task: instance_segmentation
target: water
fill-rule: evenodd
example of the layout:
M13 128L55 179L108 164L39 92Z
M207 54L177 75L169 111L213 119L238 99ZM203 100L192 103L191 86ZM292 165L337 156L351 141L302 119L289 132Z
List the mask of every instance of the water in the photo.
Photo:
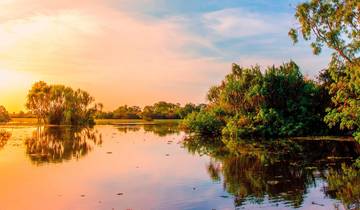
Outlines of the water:
M33 209L155 209L324 209L334 209L357 208L354 204L358 198L344 198L329 190L326 175L332 170L338 170L341 162L348 162L350 158L357 158L359 149L354 142L304 142L288 144L278 142L271 145L244 142L233 145L229 143L226 149L196 138L189 139L188 135L178 129L176 125L170 125L126 125L128 126L101 125L85 129L77 129L66 127L37 128L30 126L3 127L11 136L0 138L0 210Z

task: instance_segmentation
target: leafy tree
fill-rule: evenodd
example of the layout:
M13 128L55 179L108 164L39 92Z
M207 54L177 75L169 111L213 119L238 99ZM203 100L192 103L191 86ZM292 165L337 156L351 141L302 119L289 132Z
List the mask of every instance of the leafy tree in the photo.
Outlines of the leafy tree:
M5 108L5 107L0 105L0 123L3 122L7 122L11 120L11 118L8 112Z
M125 105L117 108L117 109L113 111L113 118L118 119L140 119L141 117L141 108L137 106L129 106Z
M209 91L208 95L209 103L208 108L203 111L213 113L208 116L202 113L191 115L185 120L185 126L196 132L202 133L201 128L207 129L207 126L198 126L202 123L207 124L206 119L211 120L210 115L224 123L225 127L217 127L217 129L222 130L223 135L236 138L240 137L261 136L269 137L272 136L295 136L313 134L323 134L327 129L322 120L325 114L321 99L322 101L326 97L321 86L313 81L305 79L301 73L298 66L294 62L290 62L277 67L269 67L263 74L258 66L250 68L242 68L234 63L232 68L232 72L226 76L219 86L213 86ZM217 131L211 132L216 134L222 133ZM317 130L311 129L317 125Z
M84 91L79 89L74 91L72 88L61 85L48 85L44 82L41 81L34 84L28 94L28 98L26 106L31 112L37 116L39 122L44 121L42 122L53 124L66 124L77 125L94 124L94 116L97 111L97 106L93 104L94 98Z
M218 118L214 112L202 110L203 111L198 112L194 112L188 115L184 120L183 125L184 125L190 130L200 134L207 135L216 135L220 133L221 131L221 127L223 126L223 122Z
M310 80L305 80L298 67L294 62L290 62L279 67L278 68L272 67L267 70L264 76L264 81L261 88L261 94L264 99L261 109L257 117L258 117L262 125L268 126L270 135L287 136L315 134L313 133L321 134L322 129L325 129L323 123L321 123L324 115L319 97L321 94L321 90L317 84ZM312 128L317 125L318 131Z
M197 105L192 103L188 103L183 106L185 107L180 107L178 111L178 114L181 119L183 119L188 115L193 112L198 112L206 106L207 105L201 104Z
M332 102L331 106L327 110L328 113L325 117L325 122L331 127L338 127L342 130L348 130L354 133L355 139L360 143L360 67L344 66L345 70L343 75L335 75L331 78L334 78L334 82L329 86L329 92L332 97Z
M151 106L145 106L142 113L142 118L145 119L178 119L180 118L179 114L180 104L176 104L170 103L164 101L160 101Z
M27 100L26 107L30 110L31 110L34 115L36 115L38 122L42 122L40 121L46 122L46 117L49 111L50 99L50 93L51 87L46 84L45 82L41 81L35 83L29 91L27 96Z
M295 43L298 41L298 34L300 33L305 40L312 40L311 46L313 49L314 54L319 54L324 45L335 51L333 55L335 59L340 59L350 64L359 66L360 62L357 54L360 48L360 2L357 0L313 0L302 3L297 6L295 16L301 27L289 29L289 35Z
M327 75L327 79L326 86L332 98L332 103L327 110L328 114L325 118L325 122L331 127L338 126L343 130L348 130L354 133L355 138L360 142L360 81L360 61L359 57L360 43L360 2L357 0L329 0L325 1L315 0L299 4L297 7L295 15L300 25L298 29L293 28L288 33L296 44L299 32L305 40L312 40L311 45L315 54L319 54L323 46L325 45L334 51L329 67L323 75Z

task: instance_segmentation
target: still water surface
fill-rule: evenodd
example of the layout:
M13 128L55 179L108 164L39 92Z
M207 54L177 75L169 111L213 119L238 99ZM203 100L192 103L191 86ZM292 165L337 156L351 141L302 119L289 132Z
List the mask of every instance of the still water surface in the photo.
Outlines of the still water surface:
M335 195L327 190L326 175L330 168L338 168L340 163L359 156L359 148L352 142L300 142L290 146L268 145L251 144L244 142L240 145L236 145L236 152L231 153L211 144L198 143L203 141L189 139L188 135L178 129L176 125L100 125L93 128L79 129L64 127L39 128L30 126L3 127L11 136L0 138L0 210L35 209L69 209L73 210L96 209L269 209L339 209L352 208L354 203L344 204ZM347 158L338 158L340 154L346 154ZM276 152L280 148L283 152Z

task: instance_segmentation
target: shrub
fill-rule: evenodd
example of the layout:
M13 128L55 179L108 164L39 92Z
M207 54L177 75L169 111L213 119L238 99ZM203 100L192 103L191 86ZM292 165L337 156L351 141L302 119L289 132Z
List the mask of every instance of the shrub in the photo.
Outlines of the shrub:
M224 125L222 121L216 116L214 112L202 110L202 111L198 112L194 112L190 114L184 119L183 124L184 126L192 132L205 135L219 135L222 127Z

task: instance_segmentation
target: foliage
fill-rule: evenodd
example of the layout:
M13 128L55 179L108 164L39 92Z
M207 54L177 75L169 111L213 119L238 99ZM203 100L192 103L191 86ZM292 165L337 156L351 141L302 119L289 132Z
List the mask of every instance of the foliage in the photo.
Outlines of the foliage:
M39 122L44 121L42 122L53 124L66 124L77 125L94 124L94 116L97 110L97 106L92 102L94 102L94 98L84 91L79 89L73 90L72 88L61 85L47 85L45 82L41 81L34 84L28 94L26 106L37 117Z
M300 33L305 40L312 40L311 46L313 49L314 54L319 54L323 46L325 45L329 48L335 50L334 57L354 65L359 65L360 60L356 56L360 48L360 2L357 0L329 0L325 1L319 0L310 0L312 1L302 3L297 6L295 16L301 26L297 29L293 28L289 31L289 35L295 43L298 41L298 34Z
M321 134L326 131L326 125L321 121L325 114L321 99L322 100L327 97L322 87L313 81L305 79L302 75L297 65L293 62L289 62L278 67L273 66L268 68L263 74L258 66L247 68L242 68L235 64L233 65L231 73L225 77L219 86L215 86L210 89L208 95L209 103L207 111L213 113L214 118L223 120L225 127L219 127L223 135L236 138L240 137L261 136L296 136L308 134ZM191 120L198 121L194 124L207 123L203 117L201 122L196 117L195 113L192 117L187 119L187 124L191 126ZM197 130L188 127L195 132L199 132L200 126L197 126ZM311 129L317 125L318 130Z
M5 107L0 105L0 123L4 122L8 122L12 119L11 118L8 112Z
M140 119L141 117L141 108L137 106L130 106L124 105L119 107L115 110L113 112L113 118L116 119Z
M215 112L202 110L202 111L198 112L194 112L190 114L184 119L183 124L185 127L192 131L205 135L214 135L219 134L220 131L222 126L223 126L223 122L216 116Z
M333 77L334 81L329 88L329 92L332 97L332 106L327 109L328 113L325 118L325 122L331 127L337 126L343 130L345 129L351 131L354 135L356 140L360 143L360 67L346 66L344 71L344 75Z
M170 103L164 101L160 101L151 106L152 105L145 106L142 113L142 117L146 119L176 119L180 118L179 115L178 110L180 106L180 104L176 104Z
M355 138L360 142L360 59L358 58L360 46L360 2L355 0L331 0L327 1L311 0L297 6L295 16L301 27L291 29L288 34L296 44L300 33L305 40L311 40L314 54L320 54L323 45L334 50L330 67L321 73L317 82L304 78L295 62L290 62L278 67L272 66L262 73L258 66L243 69L234 63L231 74L227 75L220 85L211 87L207 96L209 103L207 111L216 114L212 118L221 119L225 122L222 132L223 136L231 137L278 136L322 135L331 131L338 134L337 130L348 131L354 134ZM188 118L188 121L193 120L200 124L196 117ZM212 110L222 110L222 112L216 112ZM195 128L191 130L198 132Z
M322 74L326 77L325 86L329 92L332 102L327 110L328 113L324 120L331 127L337 127L342 130L347 130L353 133L356 139L360 142L360 61L359 57L360 43L360 2L357 0L330 0L326 1L313 0L299 4L296 9L295 16L300 25L299 30L293 28L288 33L296 44L299 32L305 40L312 40L311 45L315 54L319 54L324 45L333 50L332 59L327 70Z
M189 114L195 111L199 111L205 106L202 104L196 105L192 103L188 103L183 106L177 103L177 104L161 101L151 105L147 105L142 109L137 106L126 106L128 105L121 106L112 112L105 112L101 111L96 114L96 117L102 119L143 119L147 120L158 119L183 119Z

